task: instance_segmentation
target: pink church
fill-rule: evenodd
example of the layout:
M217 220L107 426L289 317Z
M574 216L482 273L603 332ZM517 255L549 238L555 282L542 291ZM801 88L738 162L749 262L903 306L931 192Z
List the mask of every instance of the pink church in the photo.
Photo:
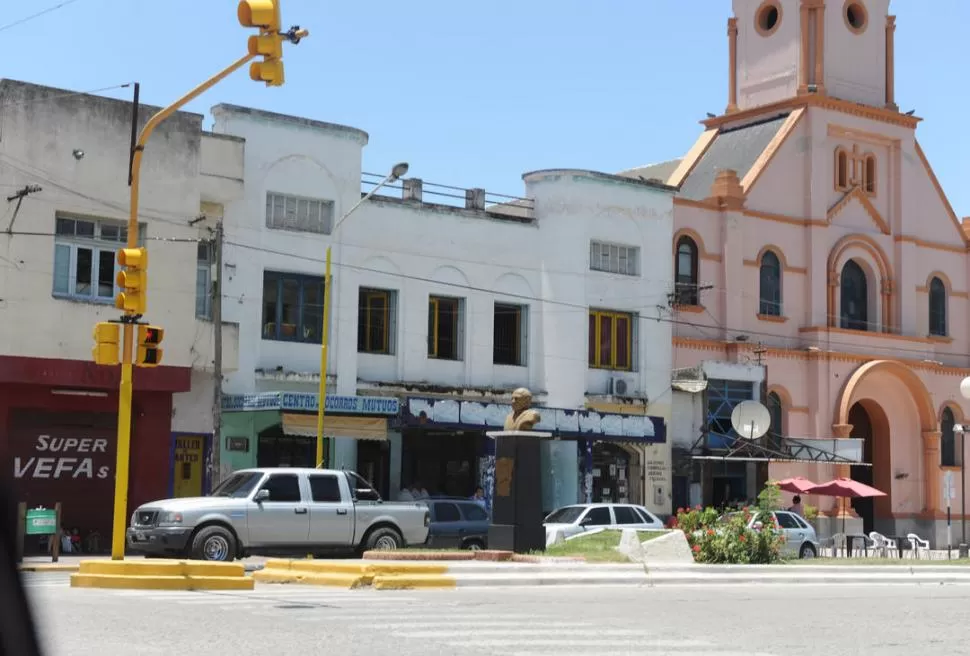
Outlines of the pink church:
M728 102L724 114L704 121L705 130L683 159L636 171L646 178L661 170L668 183L679 188L674 208L675 311L674 368L699 367L710 361L764 365L764 381L747 397L764 401L771 412L775 455L766 465L755 459L698 459L691 478L706 503L745 498L766 479L800 475L819 482L843 475L871 484L888 496L846 506L851 526L898 536L913 531L937 545L945 544L944 473L954 471L954 542L959 542L963 444L952 428L970 414L958 387L968 371L970 291L970 219L958 219L919 144L915 131L920 119L897 105L894 93L895 17L889 13L889 0L735 0L727 28L730 57ZM705 406L708 431L693 452L717 456L731 451L735 440L725 413L746 394L744 387L708 375ZM846 453L834 439L852 438L862 465L834 464L799 453L798 444L823 445L815 453ZM803 501L842 521L833 499L808 497Z

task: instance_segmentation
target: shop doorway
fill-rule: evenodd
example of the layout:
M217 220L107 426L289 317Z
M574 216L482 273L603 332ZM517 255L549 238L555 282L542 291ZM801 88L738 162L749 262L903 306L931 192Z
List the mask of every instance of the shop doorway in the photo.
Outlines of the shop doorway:
M633 493L631 477L631 455L621 447L613 444L598 442L593 444L592 457L592 502L597 503L629 503Z
M390 443L386 440L369 440L359 439L357 443L357 473L373 485L383 499L390 499L389 480Z
M198 497L203 495L203 473L205 436L199 435L178 435L174 435L174 447L172 493L174 498Z
M315 467L316 447L316 437L291 436L282 434L281 426L277 425L260 432L257 443L257 467L263 468L278 467ZM325 440L324 453L328 453L329 439Z
M485 436L483 432L441 431L416 428L405 430L402 437L402 461L401 482L404 487L418 482L433 496L470 497L479 483L478 459L485 453Z

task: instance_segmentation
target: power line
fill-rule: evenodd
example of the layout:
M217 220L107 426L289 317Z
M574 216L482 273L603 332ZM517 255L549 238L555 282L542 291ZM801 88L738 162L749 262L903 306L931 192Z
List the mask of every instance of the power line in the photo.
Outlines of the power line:
M64 0L63 2L40 11L2 26L0 26L0 32L4 31L32 20L65 7L79 0Z
M406 279L431 284L468 290L515 299L532 301L565 307L579 311L588 312L590 308L586 305L523 294L502 292L478 286L459 283L444 282L425 277L399 273L393 273L378 269L343 263L334 263L335 267ZM655 321L673 325L691 327L701 331L716 328L705 324L662 316L658 310L656 316L637 315L641 321ZM319 264L321 260L283 251L226 240L225 244L255 251L279 255L292 259L301 259ZM767 337L787 342L804 343L802 338L755 330L722 326L723 330L751 336ZM937 355L933 352L896 346L890 347L870 346L871 349L887 351L891 353L905 352L920 356ZM828 345L844 347L853 351L859 348L858 344L828 340ZM970 357L970 353L946 353L950 356ZM656 307L641 307L637 310L656 310ZM789 347L784 347L788 350L799 350ZM878 336L879 332L872 335Z

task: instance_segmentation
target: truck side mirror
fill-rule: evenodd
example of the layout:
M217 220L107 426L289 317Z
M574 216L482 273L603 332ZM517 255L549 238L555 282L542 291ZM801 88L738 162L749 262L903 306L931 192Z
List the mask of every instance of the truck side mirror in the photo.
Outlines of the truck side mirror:
M270 496L270 491L264 488L257 491L254 497L254 501L258 503L269 500Z

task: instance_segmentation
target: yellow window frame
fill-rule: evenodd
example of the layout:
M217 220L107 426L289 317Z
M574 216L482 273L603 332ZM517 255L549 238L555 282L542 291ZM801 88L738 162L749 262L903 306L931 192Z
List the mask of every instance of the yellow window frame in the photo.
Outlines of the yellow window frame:
M633 344L632 340L634 316L630 313L610 311L591 310L589 316L594 318L594 353L593 362L589 365L594 368L632 371L632 358ZM618 362L617 353L617 338L618 324L617 319L626 319L626 341L627 347L626 362L622 363ZM610 361L606 363L602 362L602 318L610 318Z
M389 332L390 328L389 321L390 293L386 291L374 290L368 290L364 292L365 320L365 333L364 337L365 347L365 352L372 353L385 354L389 353ZM371 342L371 331L373 315L373 301L379 298L383 301L383 330L381 336L382 343L379 348L374 348Z

